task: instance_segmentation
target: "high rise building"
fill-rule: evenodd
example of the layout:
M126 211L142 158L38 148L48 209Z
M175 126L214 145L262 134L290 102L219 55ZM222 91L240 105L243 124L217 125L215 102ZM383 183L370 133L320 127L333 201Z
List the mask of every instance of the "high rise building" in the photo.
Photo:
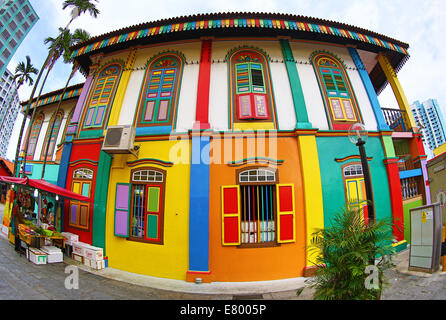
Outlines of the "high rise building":
M5 71L7 66L18 47L39 18L28 0L0 0L0 77Z
M5 157L8 148L9 142L13 129L14 125L20 106L20 102L18 94L16 85L13 79L13 75L7 68L1 77L0 84L0 157Z
M446 143L446 127L445 120L442 113L438 103L436 99L429 99L422 103L416 101L411 105L411 109L417 124L421 129L423 142L427 148L431 151L443 144Z

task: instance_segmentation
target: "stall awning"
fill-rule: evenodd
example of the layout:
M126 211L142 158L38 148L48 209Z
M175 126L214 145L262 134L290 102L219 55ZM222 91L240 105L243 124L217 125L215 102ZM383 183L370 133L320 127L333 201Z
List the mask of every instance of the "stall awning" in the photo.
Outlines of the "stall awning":
M22 178L11 177L5 176L0 176L0 182L3 182L11 184L17 184L26 186L40 190L50 193L56 194L64 198L86 202L90 202L90 198L81 195L70 191L61 187L52 184L44 180L30 179L28 177Z

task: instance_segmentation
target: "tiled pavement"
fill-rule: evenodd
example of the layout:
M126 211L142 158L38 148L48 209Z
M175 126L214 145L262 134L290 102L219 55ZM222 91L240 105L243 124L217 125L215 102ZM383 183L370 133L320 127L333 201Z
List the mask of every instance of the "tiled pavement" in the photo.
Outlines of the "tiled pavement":
M28 261L24 255L20 255L6 239L0 237L0 300L229 300L241 298L250 299L281 300L306 300L312 298L311 289L305 288L299 296L296 295L297 289L266 293L265 289L261 294L247 295L242 295L226 290L219 294L201 294L171 290L167 290L120 281L104 277L96 273L88 272L86 268L79 268L79 289L65 289L65 280L69 274L65 272L67 265L76 263L64 256L66 263L60 263L41 265L36 265ZM382 300L446 300L446 272L438 272L432 275L416 272L408 272L408 250L394 257L396 267L386 272L386 277L388 285L384 287ZM3 209L1 205L0 212L0 223ZM169 289L173 286L165 286Z

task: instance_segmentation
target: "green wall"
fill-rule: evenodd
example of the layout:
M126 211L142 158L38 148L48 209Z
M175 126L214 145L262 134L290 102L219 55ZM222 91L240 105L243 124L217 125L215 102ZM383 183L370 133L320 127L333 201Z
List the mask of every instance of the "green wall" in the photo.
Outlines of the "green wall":
M411 242L410 221L411 223L410 214L410 209L418 207L423 206L423 201L422 197L418 197L410 200L407 200L403 201L404 222L404 234L405 240L409 243Z
M59 165L50 164L46 164L44 180L50 183L57 185L58 174L59 170ZM41 179L42 170L43 168L43 164L41 163L26 163L33 167L30 175L26 175L31 179Z
M342 170L344 164L355 162L360 162L360 159L353 159L342 162L336 162L335 159L340 159L354 155L359 155L358 147L351 143L348 137L338 137L318 137L317 142L322 184L324 216L324 225L329 226L334 214L338 212L344 207L346 200ZM367 157L372 157L372 161L369 161L370 167L373 193L374 197L376 219L392 218L391 203L389 191L387 172L384 163L385 155L380 137L369 137L365 145Z

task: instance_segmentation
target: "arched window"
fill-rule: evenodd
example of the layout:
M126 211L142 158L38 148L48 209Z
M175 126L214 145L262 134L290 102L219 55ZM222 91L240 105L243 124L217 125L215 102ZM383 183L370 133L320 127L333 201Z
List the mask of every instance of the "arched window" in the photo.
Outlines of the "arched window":
M347 130L353 123L362 122L361 116L357 104L350 82L342 63L334 57L325 53L319 53L312 56L312 61L319 83L325 104L327 114L331 129L336 130Z
M62 122L63 116L63 112L61 109L52 119L49 124L45 138L44 144L41 153L41 157L39 159L44 160L46 148L48 143L49 143L48 151L47 156L47 160L52 160L53 155L56 144L59 131ZM50 132L52 128L53 124L54 121L54 125L50 138Z
M40 132L44 119L44 115L43 113L39 113L34 120L33 124L31 127L31 131L30 131L28 148L26 154L27 161L28 160L33 160L34 155ZM26 139L25 142L26 144Z
M274 123L274 110L269 68L266 58L261 52L251 49L241 49L234 52L229 56L230 78L230 96L231 116L233 127L236 128L238 123L257 122Z
M83 125L83 129L102 129L107 121L110 107L112 101L116 90L118 81L121 71L121 66L115 63L104 67L98 74L93 90L91 91L87 106L85 109Z
M182 58L174 54L169 54L158 57L148 64L140 95L138 113L137 111L135 121L138 132L145 132L144 128L158 126L171 126L174 121L178 100L179 89L179 84L181 80L183 63Z
M61 143L65 142L67 131L67 130L70 125L72 117L74 113L74 109L76 108L73 108L70 112L67 118L67 121L66 121L64 130L63 135L61 141Z
M115 235L128 238L130 240L139 241L157 244L163 244L164 224L164 216L166 181L166 171L152 167L145 167L132 170L129 184L125 183L118 183L116 187L115 216Z

